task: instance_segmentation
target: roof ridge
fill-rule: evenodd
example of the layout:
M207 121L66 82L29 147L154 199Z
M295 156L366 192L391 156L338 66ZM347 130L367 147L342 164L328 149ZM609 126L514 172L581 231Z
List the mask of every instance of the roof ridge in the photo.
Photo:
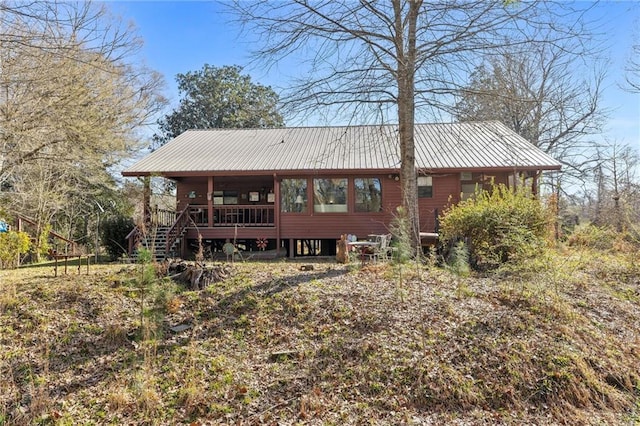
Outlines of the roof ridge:
M316 129L325 129L360 128L383 127L390 127L399 126L399 123L387 123L385 124L361 124L335 125L323 126L319 125L301 126L264 127L234 127L218 128L196 129L189 129L184 132L198 132L221 131L238 131L243 130L252 131L267 130ZM475 120L473 121L462 121L440 122L416 122L415 125L420 126L435 126L458 125L484 124L491 123L495 123L504 124L497 120Z

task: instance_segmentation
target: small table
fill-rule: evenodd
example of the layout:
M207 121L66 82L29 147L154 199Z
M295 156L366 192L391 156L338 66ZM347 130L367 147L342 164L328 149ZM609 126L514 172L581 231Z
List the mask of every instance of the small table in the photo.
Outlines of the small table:
M359 251L361 260L361 264L364 265L365 261L366 250L370 248L376 249L379 245L379 242L372 241L368 241L362 240L364 241L355 241L347 243L348 247L352 247Z

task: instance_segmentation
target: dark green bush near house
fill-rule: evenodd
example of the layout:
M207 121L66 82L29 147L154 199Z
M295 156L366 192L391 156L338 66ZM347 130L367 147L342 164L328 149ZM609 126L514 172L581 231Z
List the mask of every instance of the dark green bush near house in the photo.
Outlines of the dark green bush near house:
M507 262L518 262L534 255L545 248L549 217L545 208L538 199L534 198L524 185L513 191L503 184L496 185L489 191L478 191L475 196L450 207L444 211L440 219L440 237L444 246L453 247L456 241L467 240L471 263L474 268L480 270L494 269Z
M106 249L112 260L114 260L120 257L127 251L128 243L125 237L134 229L135 225L131 218L123 216L115 216L107 219L101 224L101 238L102 244Z

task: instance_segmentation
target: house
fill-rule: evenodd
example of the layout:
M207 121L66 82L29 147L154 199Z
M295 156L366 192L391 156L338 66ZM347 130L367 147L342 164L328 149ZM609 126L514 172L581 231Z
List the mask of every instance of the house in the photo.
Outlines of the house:
M261 249L286 251L290 257L319 254L334 254L337 239L343 234L353 234L361 238L371 234L387 234L397 206L401 205L399 174L400 161L397 125L367 125L365 126L190 130L180 135L125 170L122 175L131 177L160 176L173 180L177 188L177 212L162 216L160 233L168 239L162 243L183 257L188 257L200 235L208 248L219 251L226 241L234 241L245 249L255 251ZM427 234L436 231L438 214L448 205L472 194L477 185L484 186L492 181L512 185L523 179L535 189L541 171L561 169L559 163L498 121L439 124L415 124L416 159L421 230Z

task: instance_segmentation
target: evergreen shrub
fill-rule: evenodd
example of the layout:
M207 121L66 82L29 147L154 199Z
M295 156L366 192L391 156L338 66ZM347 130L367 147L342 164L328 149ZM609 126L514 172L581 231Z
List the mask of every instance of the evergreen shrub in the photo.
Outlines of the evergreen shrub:
M531 192L524 186L520 186L516 189L510 189L506 185L501 184L492 186L490 191L478 190L472 197L446 209L440 219L440 238L445 247L453 247L457 241L463 240L467 242L472 266L476 269L483 270L494 269L507 262L518 262L536 254L545 249L549 218L547 211L540 201L532 196Z
M133 219L125 216L118 215L113 217L107 218L101 225L101 241L107 252L113 261L122 256L127 251L128 243L125 237L134 229L135 225Z

